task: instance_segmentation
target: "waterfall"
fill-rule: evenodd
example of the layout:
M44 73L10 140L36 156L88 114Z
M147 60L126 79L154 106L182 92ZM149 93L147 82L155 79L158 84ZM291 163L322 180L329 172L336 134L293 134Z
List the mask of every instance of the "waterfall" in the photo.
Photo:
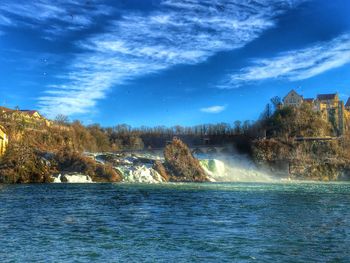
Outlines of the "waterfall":
M142 164L143 165L138 165L122 166L116 167L123 175L123 182L136 183L159 183L163 182L163 180L159 173L153 169L150 165Z
M239 154L225 155L202 155L196 156L199 160L201 165L208 175L211 182L270 182L275 180L269 173L257 168L253 162L247 157ZM130 154L109 156L107 157L114 160L114 168L121 172L123 178L123 182L132 183L162 183L164 180L157 171L152 168L155 160L165 161L157 155L147 154ZM95 157L99 162L105 162L106 158L104 155L100 154ZM73 179L69 179L70 181L74 181Z
M267 182L272 181L275 179L267 173L257 168L254 163L244 156L240 155L234 155L232 156L215 156L215 158L211 158L201 159L200 163L203 168L208 174L211 181L218 182L233 182L237 181L246 182Z

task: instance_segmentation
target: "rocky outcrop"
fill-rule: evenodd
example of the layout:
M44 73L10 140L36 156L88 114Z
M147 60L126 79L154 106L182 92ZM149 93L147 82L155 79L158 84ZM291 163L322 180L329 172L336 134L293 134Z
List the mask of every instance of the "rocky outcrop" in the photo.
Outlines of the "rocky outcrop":
M30 147L27 147L23 145L12 145L6 153L2 159L0 163L0 183L45 183L52 182L51 174L57 172L56 168L50 161L46 159L42 153Z
M301 179L316 180L327 181L344 180L348 180L350 179L347 173L348 165L342 160L338 160L334 159L330 160L306 159L301 160L301 159L297 160L295 159L290 161L289 166L289 176L293 179Z
M91 177L94 182L118 182L122 181L122 175L119 171L114 169L110 164L104 164L98 163L94 160L88 157L84 156L77 152L64 151L57 154L54 159L57 164L58 170L63 173L79 173L87 175Z
M350 180L349 173L350 161L344 154L344 152L341 141L321 141L297 142L292 140L286 141L275 139L265 139L263 140L258 140L253 143L253 160L259 165L270 170L272 174L279 176L286 176L292 179L307 180L319 180L323 181L346 180Z
M157 160L158 161L155 161L153 165L153 169L158 172L158 173L162 178L164 182L168 182L170 179L170 177L166 170L166 169L161 161Z
M191 152L187 145L183 143L180 139L174 138L172 142L166 146L164 151L165 163L165 169L170 178L169 177L169 181L178 182L202 182L209 181L209 178L197 159L193 157Z

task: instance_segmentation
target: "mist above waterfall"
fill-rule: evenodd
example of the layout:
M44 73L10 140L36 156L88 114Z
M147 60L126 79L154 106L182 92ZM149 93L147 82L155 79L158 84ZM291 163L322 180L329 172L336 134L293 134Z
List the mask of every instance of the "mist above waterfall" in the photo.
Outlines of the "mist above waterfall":
M208 155L202 154L197 156L200 160L201 164L206 171L209 175L211 180L217 182L233 182L237 181L244 182L269 182L277 180L277 178L275 178L268 172L262 169L257 167L247 156L235 153L231 154L214 154Z

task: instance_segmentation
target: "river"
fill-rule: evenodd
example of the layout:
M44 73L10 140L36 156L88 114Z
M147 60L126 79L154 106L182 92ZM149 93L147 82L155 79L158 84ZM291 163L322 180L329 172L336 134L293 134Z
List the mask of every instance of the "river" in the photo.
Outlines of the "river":
M239 183L170 184L54 184L32 185L0 185L0 262L175 262L350 262L350 183L313 183L309 182L261 183Z

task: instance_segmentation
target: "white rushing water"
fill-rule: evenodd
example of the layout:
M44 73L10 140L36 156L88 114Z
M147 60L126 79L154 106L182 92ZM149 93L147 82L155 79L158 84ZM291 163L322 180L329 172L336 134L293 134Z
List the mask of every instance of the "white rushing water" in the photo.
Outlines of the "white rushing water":
M93 183L93 182L90 176L82 174L68 174L62 175L60 174L56 176L53 176L54 180L53 182L56 183Z
M256 167L254 163L245 157L241 155L233 155L231 156L218 156L215 158L209 159L201 159L200 162L201 165L208 174L211 181L216 182L233 182L237 181L244 182L270 182L276 180L266 172L261 170Z
M157 171L156 171L149 165L143 164L145 165L141 165L121 166L116 168L123 174L123 181L125 182L140 183L159 183L164 182L162 178Z
M201 165L209 176L210 181L215 182L271 182L277 180L269 174L256 166L248 157L238 154L216 155L203 155L198 156ZM148 153L142 154L129 154L124 156L109 154L109 156L116 161L114 168L120 171L123 177L123 182L134 183L162 183L164 181L160 174L152 168L152 165L155 160L165 161L162 157ZM64 175L67 177L66 181L72 183L74 182L79 183L90 182L91 178L87 178L86 176L74 174L76 175ZM105 160L102 154L93 155L95 160L101 163L105 163ZM55 182L61 182L61 178L55 178Z

